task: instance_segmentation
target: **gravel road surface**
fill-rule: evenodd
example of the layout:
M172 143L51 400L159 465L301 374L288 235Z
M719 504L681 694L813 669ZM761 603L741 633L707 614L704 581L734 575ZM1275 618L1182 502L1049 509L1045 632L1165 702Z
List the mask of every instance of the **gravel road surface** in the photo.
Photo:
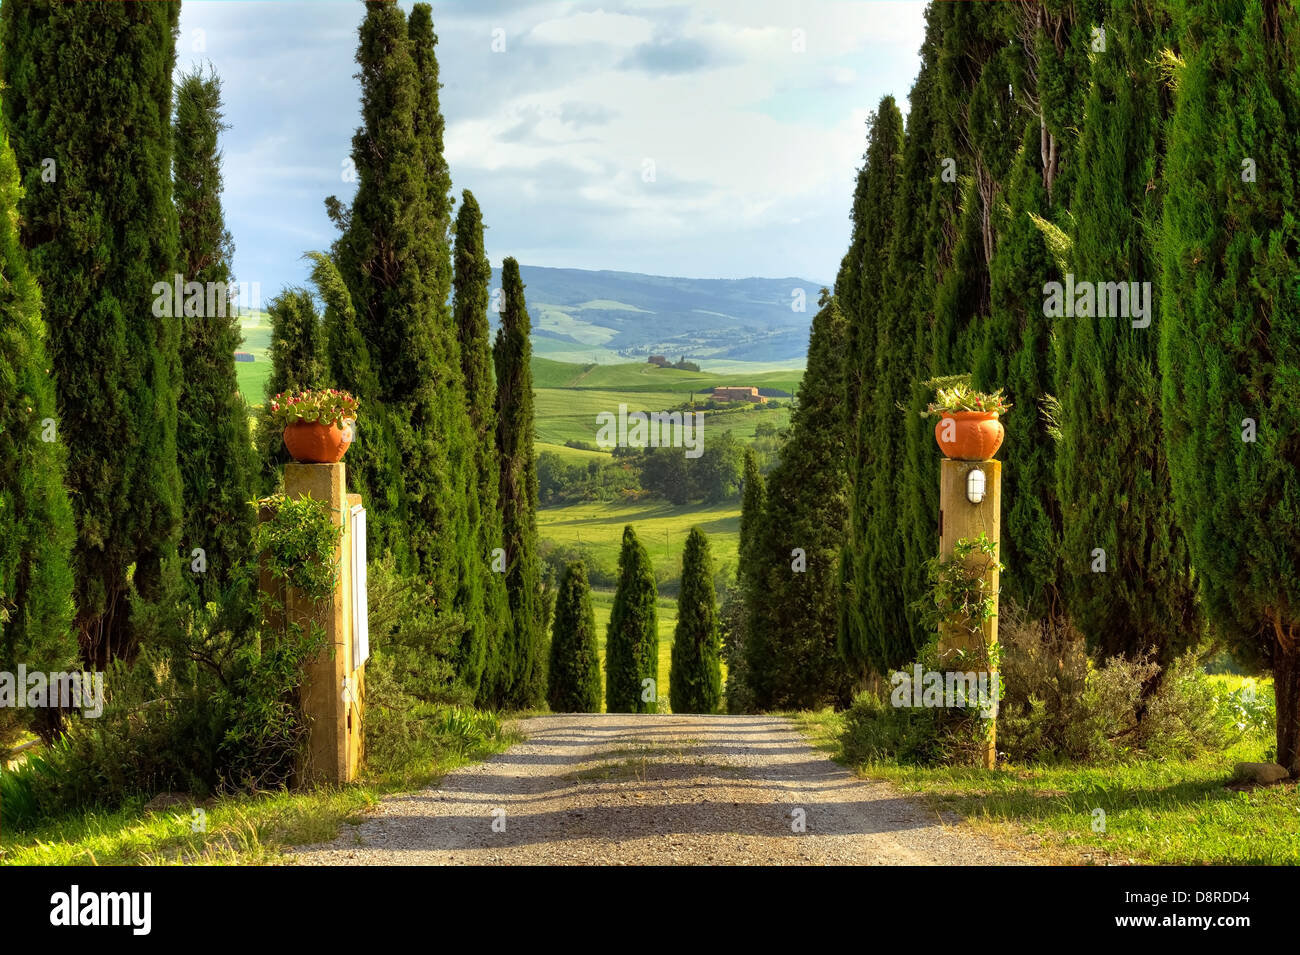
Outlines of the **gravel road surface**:
M906 797L885 782L860 779L813 748L790 720L781 717L581 714L529 718L516 724L529 738L485 762L453 771L435 788L385 799L360 826L346 826L336 843L299 849L298 862L325 865L816 864L1028 864L1032 859Z

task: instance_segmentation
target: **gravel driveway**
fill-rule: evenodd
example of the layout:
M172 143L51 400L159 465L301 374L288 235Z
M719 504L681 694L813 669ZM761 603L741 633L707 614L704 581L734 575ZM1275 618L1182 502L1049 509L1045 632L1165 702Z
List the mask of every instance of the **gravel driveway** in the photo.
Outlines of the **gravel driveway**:
M816 751L788 719L776 717L584 714L529 718L518 723L528 740L486 761L448 774L439 787L385 799L362 825L345 828L336 843L299 850L299 862L324 865L591 864L1026 864L1031 860L903 796L887 783L860 779Z

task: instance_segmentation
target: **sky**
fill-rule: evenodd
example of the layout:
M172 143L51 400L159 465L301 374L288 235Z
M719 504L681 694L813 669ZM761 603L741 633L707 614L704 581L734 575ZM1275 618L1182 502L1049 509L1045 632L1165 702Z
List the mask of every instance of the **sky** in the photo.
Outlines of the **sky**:
M604 0L456 0L433 3L446 132L445 147L456 197L469 188L483 208L488 253L494 265L511 255L525 265L618 270L698 278L797 277L829 284L847 245L853 184L865 148L866 117L883 95L893 94L903 109L918 68L925 4L911 0ZM178 72L209 66L222 78L227 131L223 136L226 220L235 240L236 278L260 284L264 300L283 286L306 282L305 251L326 249L336 234L323 209L325 196L349 200L356 186L346 178L352 137L361 117L355 51L363 4L357 0L184 0L178 46Z

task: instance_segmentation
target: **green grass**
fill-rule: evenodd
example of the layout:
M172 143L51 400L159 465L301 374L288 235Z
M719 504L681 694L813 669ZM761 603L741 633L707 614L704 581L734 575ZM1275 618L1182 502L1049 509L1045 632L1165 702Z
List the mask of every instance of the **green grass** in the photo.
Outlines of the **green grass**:
M1236 761L1264 761L1269 741L1256 737L1243 740L1227 750L1184 760L1146 760L1106 765L1004 765L993 771L965 768L925 768L878 762L853 767L860 776L889 780L905 792L920 796L934 808L955 811L996 839L1024 846L1027 837L1039 846L1044 862L1110 864L1300 864L1300 798L1295 781L1271 787L1242 788L1230 785ZM843 713L828 712L791 714L819 747L843 763L838 737L843 725ZM1097 808L1104 812L1104 831L1094 831Z
M570 464L585 464L589 461L594 460L604 462L611 461L612 457L609 452L588 450L568 447L562 444L554 444L542 442L535 442L535 451L539 455L545 452L554 453Z
M341 825L361 822L364 812L389 793L410 791L437 782L446 772L501 751L523 738L509 729L498 738L466 752L443 752L435 759L366 775L356 784L303 791L220 797L198 803L205 815L206 829L195 832L193 809L187 805L147 814L139 804L110 812L93 812L56 821L30 831L0 833L0 865L282 864L290 860L293 847L328 842L338 837Z

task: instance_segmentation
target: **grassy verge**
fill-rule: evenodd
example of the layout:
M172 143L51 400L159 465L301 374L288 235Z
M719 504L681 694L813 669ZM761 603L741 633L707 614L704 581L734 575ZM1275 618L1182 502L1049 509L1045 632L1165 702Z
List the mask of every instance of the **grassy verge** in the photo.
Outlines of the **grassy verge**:
M262 865L291 863L293 847L328 842L337 837L343 824L356 824L385 794L409 791L436 783L449 771L501 751L523 738L517 731L506 729L499 735L467 749L449 749L434 756L381 771L369 771L359 782L341 787L324 787L302 792L281 792L247 796L225 796L147 813L142 805L132 805L113 812L91 812L50 823L36 830L19 833L0 832L0 865L130 865L213 864Z
M917 795L935 809L953 811L997 840L1023 846L1029 841L1038 845L1043 862L1098 864L1300 864L1300 795L1295 782L1269 787L1240 787L1231 782L1234 762L1265 760L1265 740L1248 739L1227 750L1188 760L1147 760L1115 765L1003 766L993 772L964 768L924 768L879 762L851 767L861 776L888 780L907 793ZM844 763L839 738L844 716L831 711L791 714L818 747Z

